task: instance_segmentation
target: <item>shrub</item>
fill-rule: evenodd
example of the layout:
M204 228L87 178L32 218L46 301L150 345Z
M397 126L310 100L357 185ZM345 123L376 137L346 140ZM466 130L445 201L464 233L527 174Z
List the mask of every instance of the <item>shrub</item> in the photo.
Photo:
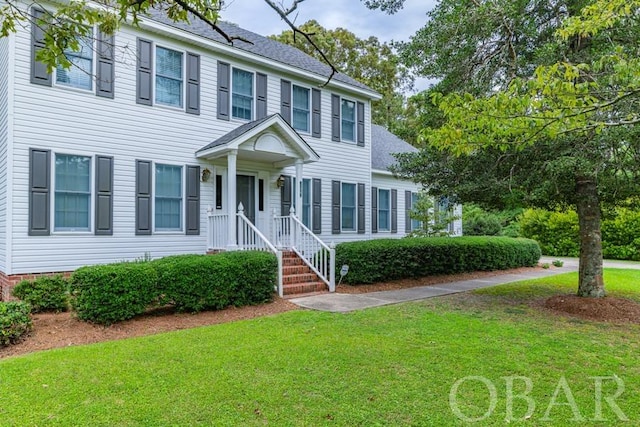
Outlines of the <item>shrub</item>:
M17 342L21 337L32 329L32 322L30 314L30 305L24 302L0 302L0 347L8 345Z
M12 291L13 296L29 304L33 313L45 311L51 311L58 312L68 310L69 298L68 294L69 286L68 281L60 274L55 276L43 276L31 281L27 280L23 280L14 287Z
M349 271L343 282L353 284L363 284L396 279L421 277L430 275L505 269L536 265L540 257L540 248L535 241L527 239L516 239L504 237L459 237L455 238L422 238L388 239L341 243L336 247L336 265L349 264Z
M208 255L183 255L171 256L156 260L151 263L158 273L158 286L163 295L163 301L175 305L177 310L182 311L197 312L208 309L221 309L231 305L236 306L261 303L271 300L277 278L277 261L274 255L265 252L239 251L222 253L214 256Z
M73 273L71 280L72 305L80 319L106 325L129 319L144 312L147 308L158 296L156 271L151 267L150 263L136 263L122 262L113 264L82 267Z
M552 263L553 266L558 267L562 267L564 264L564 262L560 260L553 260Z

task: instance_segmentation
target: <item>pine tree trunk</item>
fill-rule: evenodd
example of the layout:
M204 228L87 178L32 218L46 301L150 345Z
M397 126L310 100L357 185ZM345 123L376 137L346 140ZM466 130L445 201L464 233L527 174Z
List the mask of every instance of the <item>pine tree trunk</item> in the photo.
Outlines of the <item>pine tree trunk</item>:
M596 182L591 178L578 177L576 181L577 201L576 201L579 224L580 246L578 297L601 297L605 296L603 276L603 261L601 231L601 214Z

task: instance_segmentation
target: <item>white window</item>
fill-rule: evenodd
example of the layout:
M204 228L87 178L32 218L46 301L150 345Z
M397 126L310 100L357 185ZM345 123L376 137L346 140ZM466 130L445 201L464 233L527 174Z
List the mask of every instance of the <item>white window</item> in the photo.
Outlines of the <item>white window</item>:
M411 229L412 231L421 229L422 227L422 222L416 219L411 218ZM413 211L416 207L419 197L418 193L412 191L411 196L411 207Z
M356 231L356 184L342 183L341 188L341 229L344 231Z
M253 73L239 69L233 67L232 78L232 117L247 120L252 120L253 102Z
M355 102L343 99L342 98L341 105L341 139L345 141L356 142L356 106Z
M182 231L182 167L170 165L156 164L155 171L155 229L158 231Z
M93 56L94 52L93 43L93 36L92 33L87 36L78 38L79 48L75 50L68 48L64 50L65 57L72 63L68 70L59 65L56 69L56 84L82 89L92 90L93 84L92 78L93 74Z
M308 133L310 130L310 89L294 85L293 85L292 94L292 127L299 131Z
M91 194L91 157L61 154L55 154L55 182L54 205L54 231L90 231Z
M378 230L383 231L390 231L390 191L388 190L378 189Z
M183 104L183 53L162 47L156 46L155 71L155 102L158 104L172 106L181 108Z

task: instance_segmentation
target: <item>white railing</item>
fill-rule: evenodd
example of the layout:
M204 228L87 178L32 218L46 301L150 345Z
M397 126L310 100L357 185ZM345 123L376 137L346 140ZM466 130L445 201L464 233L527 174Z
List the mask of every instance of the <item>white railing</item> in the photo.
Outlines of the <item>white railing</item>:
M274 241L277 246L281 248L291 248L328 286L330 292L335 292L335 245L328 246L296 217L293 206L288 216L274 216Z
M218 250L222 250L226 249L229 243L229 238L228 234L229 226L229 214L214 214L214 210L210 207L208 209L209 226L208 231L208 249Z
M242 203L238 205L237 220L237 242L239 250L253 250L270 251L276 255L278 263L278 281L276 289L280 297L283 297L283 283L282 276L283 272L282 251L276 248L245 215Z

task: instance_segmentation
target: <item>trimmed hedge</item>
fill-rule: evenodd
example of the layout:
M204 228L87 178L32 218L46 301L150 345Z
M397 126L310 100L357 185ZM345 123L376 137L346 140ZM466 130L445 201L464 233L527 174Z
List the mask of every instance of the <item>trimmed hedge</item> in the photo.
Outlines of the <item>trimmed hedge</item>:
M336 264L337 268L344 264L349 265L349 272L342 282L350 284L365 284L397 279L422 277L432 275L505 269L536 265L541 255L540 248L535 241L527 239L517 239L505 237L459 237L449 238L438 237L432 238L380 239L375 240L341 243L336 248Z
M0 347L2 347L17 342L21 337L32 329L32 321L30 313L30 305L24 302L0 302Z
M69 285L67 280L60 274L55 276L45 276L39 277L32 281L24 280L17 284L12 290L12 295L17 298L27 303L31 306L31 312L35 313L47 311L59 312L68 310L69 300Z
M81 267L73 273L71 280L72 305L78 316L82 320L108 325L131 318L144 312L151 303L158 298L157 281L157 273L149 263L141 263L124 262L112 264Z
M262 303L272 299L277 277L277 260L273 254L257 251L223 252L216 255L180 255L167 257L151 262L158 273L158 288L162 290L164 301L174 305L178 311L198 312L209 309L220 309L230 306L239 306Z

